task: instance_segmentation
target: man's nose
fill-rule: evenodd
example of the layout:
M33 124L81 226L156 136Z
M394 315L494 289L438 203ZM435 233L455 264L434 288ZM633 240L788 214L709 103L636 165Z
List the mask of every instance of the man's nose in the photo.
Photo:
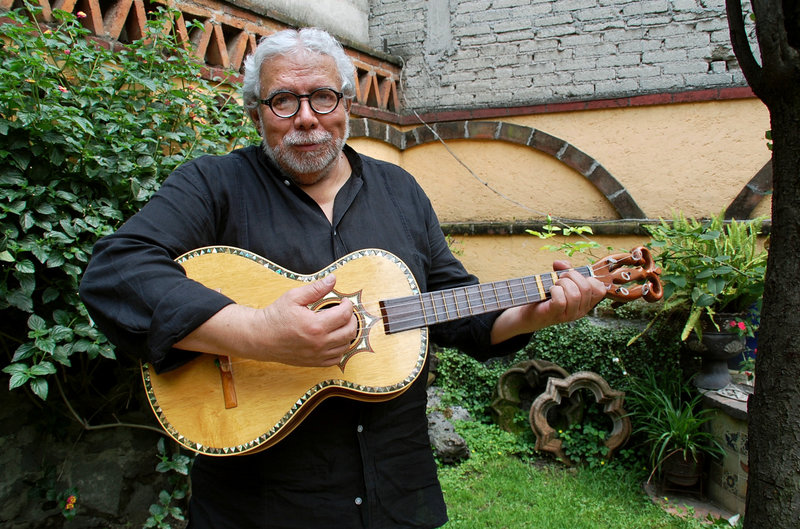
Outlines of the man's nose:
M300 98L298 110L294 117L296 124L302 128L314 127L318 122L316 112L312 109L308 98Z

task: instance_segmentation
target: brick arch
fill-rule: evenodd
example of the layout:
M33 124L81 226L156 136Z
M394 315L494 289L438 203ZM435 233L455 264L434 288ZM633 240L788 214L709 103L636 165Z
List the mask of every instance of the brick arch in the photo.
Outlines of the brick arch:
M770 194L772 190L772 162L770 160L762 167L744 187L727 208L724 215L725 219L734 219L741 220L750 218L754 209L766 195Z
M388 124L375 121L368 118L352 118L350 122L351 128L351 137L365 137L389 143L402 151L421 144L436 142L439 137L443 140L476 139L503 141L532 148L555 158L582 175L603 194L623 219L643 219L648 218L626 189L597 160L565 141L540 130L529 127L497 121L471 121L467 120L435 123L430 127L423 125L403 132Z

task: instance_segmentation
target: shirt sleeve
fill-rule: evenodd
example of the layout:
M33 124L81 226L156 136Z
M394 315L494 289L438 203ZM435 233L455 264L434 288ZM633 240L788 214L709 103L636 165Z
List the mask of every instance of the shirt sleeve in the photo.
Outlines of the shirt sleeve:
M210 179L204 175L202 159L183 166L174 172L141 211L129 219L117 232L98 241L80 286L80 296L97 326L119 349L151 362L158 372L178 366L193 357L193 353L174 349L173 345L232 301L228 298L188 278L175 258L192 249L213 244L216 218L220 215L220 205L210 199L213 191L209 186Z

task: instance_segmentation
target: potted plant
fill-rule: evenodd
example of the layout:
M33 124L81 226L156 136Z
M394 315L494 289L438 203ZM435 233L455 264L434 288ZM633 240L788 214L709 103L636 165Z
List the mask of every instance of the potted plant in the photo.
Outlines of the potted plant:
M745 352L745 336L752 336L757 324L764 284L767 256L767 249L759 238L764 218L742 221L725 221L722 213L704 221L690 219L676 213L670 223L662 219L659 224L647 227L652 239L649 243L662 270L661 277L664 289L663 304L650 324L663 317L680 318L680 337L689 350L703 358L703 366L695 382L697 386L710 389L718 389L730 383L727 360Z
M701 408L702 394L696 391L693 396L691 387L682 381L681 375L675 371L665 372L659 379L652 370L648 370L643 378L632 377L626 397L634 428L634 434L642 435L644 444L649 448L649 459L652 471L650 477L660 475L672 484L682 487L692 487L702 478L705 456L720 457L724 454L723 448L708 430L706 425L713 417L713 410Z

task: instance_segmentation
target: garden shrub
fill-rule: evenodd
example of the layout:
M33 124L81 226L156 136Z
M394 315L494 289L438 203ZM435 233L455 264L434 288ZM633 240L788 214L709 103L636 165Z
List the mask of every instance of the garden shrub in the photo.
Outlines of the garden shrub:
M651 330L629 346L628 341L641 332L641 327L627 324L622 320L597 320L584 318L577 321L554 326L538 331L525 349L525 357L547 360L558 364L570 373L581 371L592 371L598 373L614 388L624 391L628 384L628 374L642 374L647 366L677 366L679 361L680 342L675 329L665 325Z
M137 211L179 163L199 155L227 152L258 137L228 85L204 79L190 49L177 40L172 21L176 13L163 9L148 13L147 38L119 47L90 36L76 15L54 9L54 26L46 26L36 20L40 10L28 4L24 8L8 12L0 28L0 257L3 280L0 286L0 343L11 363L2 370L11 375L9 388L28 387L41 399L47 398L52 380L71 387L75 396L87 397L114 383L96 375L97 371L116 366L114 349L92 323L78 297L78 284L96 239L117 229L125 219Z
M435 384L444 390L443 401L447 404L464 406L478 422L488 425L492 420L490 409L498 378L516 362L534 358L553 361L569 372L590 371L599 373L613 388L624 391L629 387L630 376L643 373L654 365L669 371L679 366L680 342L677 329L664 325L655 326L646 334L629 346L630 339L641 332L642 322L634 323L640 316L637 307L628 306L612 311L601 306L604 318L586 318L573 322L553 326L536 332L525 349L515 355L482 363L455 350L446 349L435 352L438 361ZM587 404L582 421L559 433L568 457L576 463L598 466L605 464L608 455L604 443L612 425L610 419L587 390L584 400ZM471 435L480 446L470 446L470 450L524 454L531 451L535 441L529 426L523 429L523 436L489 436L483 427L458 425L457 429L466 437ZM627 465L638 465L640 457L629 450L625 457ZM520 411L519 421L528 424L528 415ZM493 443L484 443L490 437ZM504 438L507 446L501 445Z

